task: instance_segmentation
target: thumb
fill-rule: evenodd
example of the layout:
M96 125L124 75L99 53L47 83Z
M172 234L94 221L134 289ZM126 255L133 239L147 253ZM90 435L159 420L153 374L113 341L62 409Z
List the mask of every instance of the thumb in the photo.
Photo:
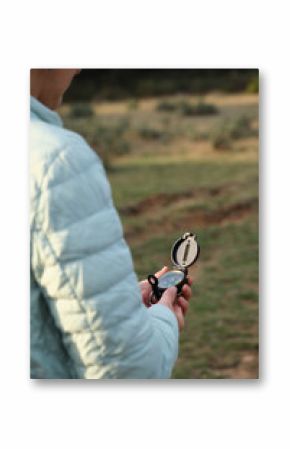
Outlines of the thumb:
M164 274L168 271L168 267L166 266L165 265L162 269L155 273L155 276L159 278L160 276Z
M174 285L173 287L168 288L163 294L161 298L159 303L166 305L172 308L177 296L177 289Z

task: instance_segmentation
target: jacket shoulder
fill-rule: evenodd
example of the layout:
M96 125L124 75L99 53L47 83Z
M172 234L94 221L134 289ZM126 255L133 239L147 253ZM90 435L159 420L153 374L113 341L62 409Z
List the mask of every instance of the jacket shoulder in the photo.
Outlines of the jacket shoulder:
M38 120L35 120L30 122L30 133L29 137L30 145L30 177L32 184L32 197L40 190L46 190L54 186L67 181L85 171L93 165L104 175L104 170L102 162L99 157L87 143L81 135L67 129L49 124Z

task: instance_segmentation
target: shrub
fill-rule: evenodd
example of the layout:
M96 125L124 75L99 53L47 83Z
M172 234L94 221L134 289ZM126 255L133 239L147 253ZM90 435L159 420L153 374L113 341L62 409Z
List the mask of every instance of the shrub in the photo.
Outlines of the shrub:
M218 110L216 106L212 104L208 103L200 102L196 105L195 109L196 115L214 115L218 113Z
M251 118L247 116L243 115L231 121L224 122L217 128L213 130L211 138L212 143L214 148L219 149L231 149L232 145L232 141L244 138L250 137L256 134L256 131L252 129L251 122Z
M91 131L89 137L89 141L92 146L98 151L102 151L108 153L111 155L121 155L129 152L129 143L124 139L124 134L127 129L128 125L126 121L122 120L117 125L108 127L101 124L97 123Z
M138 132L139 132L140 137L146 140L158 140L160 139L162 135L162 131L160 131L156 129L150 128L146 128L140 128Z
M179 110L182 115L187 116L191 116L210 115L214 115L218 113L217 109L214 105L202 102L198 102L197 104L192 104L188 102L184 101L182 101L179 106Z
M251 121L250 117L243 115L229 123L229 133L231 138L234 139L238 139L243 138L250 137L253 135L253 131L251 125Z
M92 117L94 114L94 112L91 105L88 103L74 103L71 107L69 115L72 118L85 118Z
M117 134L121 137L127 132L130 126L130 122L128 118L127 117L123 117L114 127L110 127L114 129Z
M186 101L181 101L179 104L179 108L178 108L181 115L187 116L191 116L196 115L195 110L196 112L195 106L190 103Z
M189 103L191 102L184 100L175 102L165 101L158 103L156 109L159 111L171 112L176 111L185 116L213 115L218 113L218 110L215 105L214 105L200 101L195 104Z
M232 140L229 135L229 134L226 129L221 129L221 130L215 133L212 137L212 144L215 149L220 150L230 150L232 147Z
M156 109L158 111L165 112L169 112L176 111L178 108L178 103L176 102L165 100L163 100L157 104Z
M141 127L143 128L139 128L138 133L141 138L145 140L158 141L160 141L164 143L169 141L171 136L169 132L162 130L154 128L146 127Z

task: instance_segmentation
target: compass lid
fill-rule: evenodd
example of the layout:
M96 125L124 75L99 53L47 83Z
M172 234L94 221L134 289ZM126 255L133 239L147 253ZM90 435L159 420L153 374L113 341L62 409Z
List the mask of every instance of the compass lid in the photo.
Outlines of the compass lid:
M197 242L196 236L192 233L188 232L175 242L172 248L171 255L172 262L179 267L186 268L194 264L198 257L199 256L200 248Z

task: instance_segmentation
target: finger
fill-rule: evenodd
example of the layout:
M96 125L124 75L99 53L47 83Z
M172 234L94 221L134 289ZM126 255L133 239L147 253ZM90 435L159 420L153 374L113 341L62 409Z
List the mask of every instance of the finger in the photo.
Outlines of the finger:
M142 280L144 281L140 281L139 284L140 288L142 292L147 290L147 288L148 284L149 284L147 280Z
M158 278L164 274L168 271L168 267L166 266L165 265L162 269L155 273L155 276L158 277Z
M142 296L148 291L148 286L150 286L149 282L145 280L139 282L139 286L141 290Z
M150 300L149 296L145 297L147 296L142 296L142 301L144 305L148 308L151 306Z
M189 286L185 284L182 288L181 293L182 291L182 296L184 296L184 298L188 301L189 301L192 295L192 291L190 287Z
M189 285L192 285L193 281L193 278L190 276L188 276L187 279Z
M179 296L176 301L176 302L181 308L184 316L186 314L189 306L189 304L188 300L186 300L183 296Z
M169 306L169 307L173 307L173 305L176 299L177 295L177 289L174 285L173 287L168 288L163 294L161 298L160 303L163 303Z
M177 304L175 304L173 310L178 322L179 330L181 331L183 328L185 323L184 319L184 315L181 307Z
M145 304L147 304L148 301L146 301L148 297L152 290L152 288L148 280L143 280L139 282L139 284L141 291L142 295L142 299ZM165 265L162 269L155 273L155 276L159 278L162 275L168 271L168 267L166 266Z
M139 282L139 283L141 290L148 291L148 290L151 291L151 286L148 281L149 280L143 280ZM158 277L159 277L164 274L164 273L168 271L168 267L166 266L165 265L162 269L155 273L155 276Z

